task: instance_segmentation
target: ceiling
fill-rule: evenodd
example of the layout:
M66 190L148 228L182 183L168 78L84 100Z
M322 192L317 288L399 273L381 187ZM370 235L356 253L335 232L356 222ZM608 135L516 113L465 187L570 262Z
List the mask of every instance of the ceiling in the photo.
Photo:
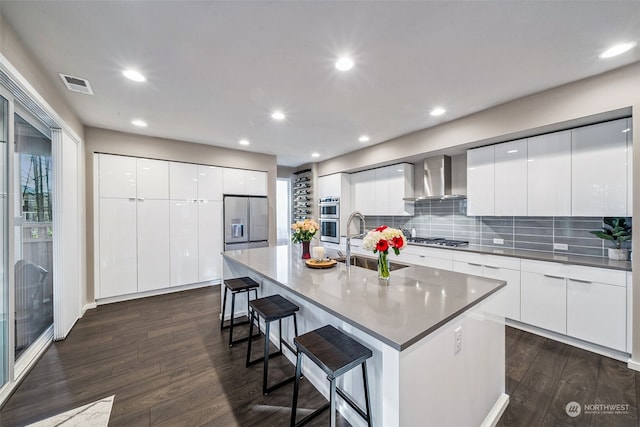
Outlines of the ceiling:
M1 0L0 11L86 125L276 155L278 165L293 166L323 160L476 112L523 96L640 61L640 46L618 57L602 60L597 55L615 43L640 40L640 1L297 1L25 1ZM58 72L89 79L94 96L66 91ZM347 54L353 57L356 66L344 73L333 68L337 57ZM147 76L147 83L136 83L122 77L123 68L135 68ZM284 121L274 121L269 115L277 108L288 114ZM436 106L446 107L446 114L435 118L428 113ZM147 128L137 128L130 123L137 117L148 122ZM372 139L365 144L357 140L363 133ZM237 144L242 137L251 141L249 147Z

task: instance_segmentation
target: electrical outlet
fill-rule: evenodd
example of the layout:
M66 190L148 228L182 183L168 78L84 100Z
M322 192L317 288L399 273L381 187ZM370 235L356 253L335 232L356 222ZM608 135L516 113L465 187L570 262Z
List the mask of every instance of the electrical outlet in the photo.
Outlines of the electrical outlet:
M454 354L455 354L459 353L462 349L462 328L463 327L459 326L458 327L454 329Z
M568 249L568 244L556 243L553 244L553 248L554 250L558 250L567 251Z
M504 243L504 239L500 238L494 238L493 241L494 245L495 244L503 245Z

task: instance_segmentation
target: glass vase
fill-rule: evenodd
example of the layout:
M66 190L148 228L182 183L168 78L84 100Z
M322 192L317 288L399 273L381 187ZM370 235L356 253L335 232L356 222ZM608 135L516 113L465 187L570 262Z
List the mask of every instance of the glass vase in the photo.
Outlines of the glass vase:
M378 254L378 276L379 282L384 284L388 284L390 278L389 261L387 252L380 251Z
M309 259L311 258L310 251L310 242L308 241L303 241L302 244L302 259Z

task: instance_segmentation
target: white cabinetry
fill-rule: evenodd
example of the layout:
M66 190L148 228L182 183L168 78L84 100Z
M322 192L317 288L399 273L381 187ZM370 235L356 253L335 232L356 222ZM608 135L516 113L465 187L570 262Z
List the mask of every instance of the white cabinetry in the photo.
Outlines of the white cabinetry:
M450 250L424 247L413 245L409 245L402 250L398 258L398 262L405 262L443 270L452 271L453 267L453 251Z
M221 253L223 249L223 217L223 206L222 201L210 200L201 200L198 205L198 281L202 282L222 279L222 258Z
M628 132L627 119L623 119L574 129L572 129L572 216L623 216L627 214L627 138Z
M521 277L522 283L521 303L522 309L521 321L526 323L610 348L622 351L627 350L627 280L625 271L544 262L523 260Z
M453 271L486 277L499 280L503 280L507 282L506 290L507 298L505 313L505 317L515 320L520 320L521 316L521 307L520 258L503 257L477 253L468 253L453 251Z
M566 309L567 305L566 282L567 267L562 264L549 263L523 260L521 276L521 321L538 327L566 335Z
M168 200L169 188L169 163L165 161L101 154L98 158L98 168L96 172L98 181L98 219L97 230L98 264L96 298L103 298L168 287L169 283L169 210Z
M528 138L527 187L527 216L571 216L571 131L564 131Z
M495 212L494 202L495 196L494 146L489 146L470 150L467 151L467 215L472 216L493 216Z
M353 209L361 212L365 215L394 215L398 216L407 215L413 215L413 203L404 201L404 197L413 197L413 165L404 163L355 173L351 175L351 200Z
M198 224L198 201L176 200L171 200L171 206L170 215L171 221L170 225L171 235L171 286L178 286L187 284L198 283L198 237L199 233Z
M318 198L333 197L343 197L343 192L342 183L344 174L340 173L335 174L327 175L318 178Z
M267 172L230 168L223 168L223 194L267 196Z
M523 139L495 145L494 149L495 167L494 171L495 175L495 216L527 216L527 140Z

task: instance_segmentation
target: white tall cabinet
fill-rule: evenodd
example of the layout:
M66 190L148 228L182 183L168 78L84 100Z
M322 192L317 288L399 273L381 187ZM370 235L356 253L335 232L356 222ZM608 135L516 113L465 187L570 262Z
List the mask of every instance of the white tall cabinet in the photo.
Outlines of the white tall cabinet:
M220 253L223 247L222 216L223 168L216 167L104 154L96 154L96 161L96 299L103 299L165 289L172 287L219 280L222 276Z
M169 286L169 265L168 162L155 160L100 154L98 160L98 254L99 264L97 298L103 298L127 294L165 287Z

